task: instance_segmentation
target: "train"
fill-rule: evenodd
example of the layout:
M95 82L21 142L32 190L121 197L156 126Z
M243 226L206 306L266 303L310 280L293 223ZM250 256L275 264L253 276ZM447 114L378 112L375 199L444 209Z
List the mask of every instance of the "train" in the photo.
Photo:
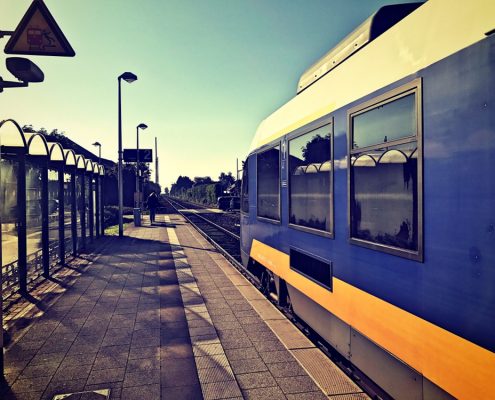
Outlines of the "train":
M495 378L495 2L491 0L433 0L382 7L303 73L294 96L260 123L243 166L240 210L242 267L257 279L264 292L292 312L346 360L384 390L389 397L400 399L493 399L492 386Z

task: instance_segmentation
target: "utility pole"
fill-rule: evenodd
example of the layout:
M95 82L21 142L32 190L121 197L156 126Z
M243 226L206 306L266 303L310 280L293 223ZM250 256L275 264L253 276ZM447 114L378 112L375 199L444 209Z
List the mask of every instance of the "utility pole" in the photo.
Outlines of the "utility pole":
M155 137L155 183L158 184L159 184L159 173L158 169L159 165L157 149L157 137Z

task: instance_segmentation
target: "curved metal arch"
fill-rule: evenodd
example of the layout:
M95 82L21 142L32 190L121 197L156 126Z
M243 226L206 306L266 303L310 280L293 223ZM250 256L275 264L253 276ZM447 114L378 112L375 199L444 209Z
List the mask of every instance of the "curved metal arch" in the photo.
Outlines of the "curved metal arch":
M33 133L29 138L27 142L28 155L35 156L42 156L49 157L49 151L47 142L44 136L38 133Z
M396 164L400 164L405 163L409 160L408 159L407 155L402 151L397 149L392 149L385 151L379 158L377 163Z
M353 166L356 167L375 167L377 164L376 160L371 155L365 154L363 154L351 161Z
M76 155L72 149L63 149L63 150L65 157L65 165L68 166L74 166L74 168L77 164L77 162Z
M66 158L63 147L57 142L53 142L48 145L49 147L49 157L50 161L61 162L65 164L66 160Z
M80 170L86 170L86 160L84 156L79 154L77 154L76 157L76 168Z
M4 146L23 148L27 150L28 146L25 136L25 134L20 126L15 120L11 119L8 119L0 121L0 136L4 137L3 136L2 133L2 129L6 123L11 123L17 130L21 139L20 143L18 142L14 142L12 143L1 141L1 145Z
M86 159L86 172L93 172L94 167L93 166L93 161L90 159Z

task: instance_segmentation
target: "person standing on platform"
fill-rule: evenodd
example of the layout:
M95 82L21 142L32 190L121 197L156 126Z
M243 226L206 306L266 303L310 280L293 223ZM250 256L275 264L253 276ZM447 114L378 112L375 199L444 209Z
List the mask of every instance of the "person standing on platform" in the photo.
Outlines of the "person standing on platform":
M150 213L150 219L152 225L155 221L156 209L159 205L159 202L158 197L155 191L152 191L148 197L147 200L147 205L149 209Z

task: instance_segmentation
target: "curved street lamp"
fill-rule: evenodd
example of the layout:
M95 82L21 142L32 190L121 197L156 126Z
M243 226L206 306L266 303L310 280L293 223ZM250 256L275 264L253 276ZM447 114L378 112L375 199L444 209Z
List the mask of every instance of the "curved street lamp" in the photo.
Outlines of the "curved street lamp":
M139 129L140 129L144 130L148 128L147 124L141 123L136 127L136 140L137 144L136 163L136 193L137 191L136 206L138 208L140 208L140 202L141 204L140 195L140 181L139 183L140 174L139 161L140 163L139 154Z
M121 104L121 80L131 83L138 79L136 75L130 72L125 72L118 77L118 189L119 211L119 237L123 237L123 188L122 165L122 127Z

